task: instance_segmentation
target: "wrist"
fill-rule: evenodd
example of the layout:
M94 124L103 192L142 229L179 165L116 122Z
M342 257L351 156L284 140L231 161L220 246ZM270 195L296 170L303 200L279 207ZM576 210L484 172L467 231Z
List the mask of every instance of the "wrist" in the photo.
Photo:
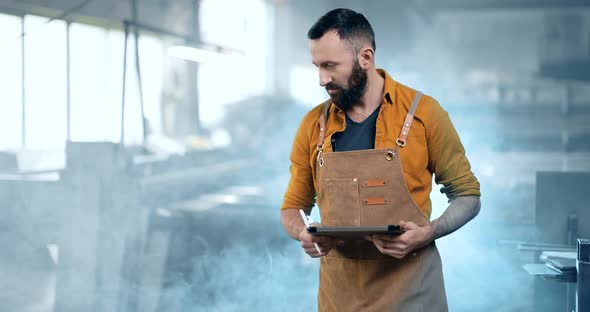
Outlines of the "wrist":
M436 239L435 234L435 232L436 224L433 222L423 227L425 234L425 244L427 244L431 242Z
M300 225L302 226L298 226L297 229L298 236L301 237L301 236L304 232L305 230L306 232L306 228L305 225Z

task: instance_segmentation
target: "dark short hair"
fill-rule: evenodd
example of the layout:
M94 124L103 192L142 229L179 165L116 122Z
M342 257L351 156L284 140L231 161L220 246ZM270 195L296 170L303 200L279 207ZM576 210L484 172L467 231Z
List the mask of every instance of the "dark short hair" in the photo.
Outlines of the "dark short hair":
M363 41L370 41L373 49L376 49L374 32L368 20L361 14L349 9L339 8L331 11L322 16L310 29L307 35L309 39L313 40L321 38L327 31L335 30L342 40L347 40L354 48L357 52L361 47Z

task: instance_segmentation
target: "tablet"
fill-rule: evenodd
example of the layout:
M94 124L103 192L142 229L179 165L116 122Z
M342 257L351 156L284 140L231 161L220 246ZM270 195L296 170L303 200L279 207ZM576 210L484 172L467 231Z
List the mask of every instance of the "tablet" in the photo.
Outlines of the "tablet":
M315 236L327 236L336 238L341 239L364 239L365 236L370 235L380 234L385 235L399 235L403 233L399 225L386 225L382 226L362 226L358 227L354 226L346 227L308 227L307 232Z

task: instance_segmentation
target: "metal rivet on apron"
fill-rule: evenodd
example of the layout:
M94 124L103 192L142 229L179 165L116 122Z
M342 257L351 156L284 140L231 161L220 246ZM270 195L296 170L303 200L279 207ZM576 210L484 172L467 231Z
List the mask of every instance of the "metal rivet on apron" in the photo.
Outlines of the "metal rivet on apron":
M391 159L395 158L395 153L392 151L388 151L385 157L388 160L393 160Z
M406 135L408 133L404 131L403 134L404 135Z
M405 126L408 127L411 125L408 123L406 123Z
M357 182L359 180L357 178L353 178L353 182Z
M320 157L319 162L320 167L322 167L324 163L324 159L322 157L321 159Z

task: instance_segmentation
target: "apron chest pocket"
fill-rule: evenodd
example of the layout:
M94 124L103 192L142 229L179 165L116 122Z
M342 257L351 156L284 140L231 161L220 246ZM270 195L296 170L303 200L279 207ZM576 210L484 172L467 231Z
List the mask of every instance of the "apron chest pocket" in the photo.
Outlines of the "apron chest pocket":
M359 182L357 178L338 178L336 179L326 179L323 206L320 206L320 210L323 210L322 215L322 224L330 226L360 226L359 193Z

